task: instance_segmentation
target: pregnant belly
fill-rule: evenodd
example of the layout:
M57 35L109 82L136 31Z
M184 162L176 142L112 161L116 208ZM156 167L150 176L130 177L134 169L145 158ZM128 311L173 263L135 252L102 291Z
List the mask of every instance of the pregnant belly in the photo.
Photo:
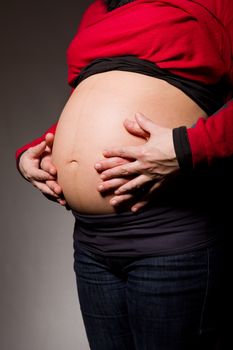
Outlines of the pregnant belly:
M111 71L90 76L79 84L69 99L63 110L58 122L53 149L53 160L58 172L58 182L61 186L65 197L71 208L81 213L99 214L112 213L115 209L108 203L113 194L103 196L97 191L97 187L100 182L100 177L94 168L95 162L104 158L102 152L106 147L122 145L140 145L146 141L130 134L124 129L123 122L124 118L134 119L134 114L138 111L144 114L159 125L173 128L182 125L191 126L201 116L206 114L187 96L175 87L162 80L137 73L118 71Z

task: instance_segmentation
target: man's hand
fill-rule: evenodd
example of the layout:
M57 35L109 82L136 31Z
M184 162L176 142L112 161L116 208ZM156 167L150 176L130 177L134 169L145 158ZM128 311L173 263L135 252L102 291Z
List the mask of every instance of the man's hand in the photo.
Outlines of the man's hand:
M147 141L144 145L123 147L115 147L104 151L103 155L107 158L95 164L95 169L101 173L102 182L97 189L101 192L111 189L115 189L115 197L109 202L113 205L118 205L125 200L132 198L132 192L136 190L142 193L144 188L145 198L133 206L131 210L136 211L147 203L150 195L171 175L179 170L179 166L177 161L173 143L172 129L162 127L157 125L152 121L140 113L136 113L135 117L135 121L125 120L124 125L127 131L133 135L145 138ZM119 165L120 159L128 160L123 165ZM133 176L133 178L126 182L125 178ZM124 179L124 183L120 182Z
M55 167L52 163L52 149L54 138L54 134L48 133L45 138L45 141L43 141L39 144L37 146L31 147L21 155L19 165L19 169L22 175L44 194L47 198L57 202L62 205L66 205L66 201L62 197L62 190L56 181L57 172Z

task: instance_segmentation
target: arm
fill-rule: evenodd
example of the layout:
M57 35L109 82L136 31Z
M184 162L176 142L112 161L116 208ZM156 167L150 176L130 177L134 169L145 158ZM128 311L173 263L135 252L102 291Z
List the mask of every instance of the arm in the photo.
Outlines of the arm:
M173 130L173 138L176 155L181 169L188 170L199 168L201 166L209 166L218 159L223 158L227 158L233 156L233 98L211 117L207 119L201 118L197 121L196 125L192 128L180 127Z
M201 164L208 165L212 164L216 159L232 157L233 155L233 98L222 108L214 115L206 120L202 118L198 120L198 121L194 128L187 129L187 134L189 141L191 151L192 155L192 164L194 168Z
M209 167L216 159L233 157L233 100L231 100L221 109L214 115L208 119L200 118L193 128L180 127L173 130L161 127L155 124L144 116L138 117L132 126L125 124L128 131L139 136L139 127L148 133L150 136L146 143L142 146L124 147L118 147L107 150L104 154L106 158L95 165L97 171L101 173L101 177L103 181L101 185L101 192L115 188L115 197L111 200L118 206L121 202L130 198L129 193L134 190L144 186L149 183L153 184L149 193L151 193L159 187L166 178L181 169L192 169L204 164ZM133 180L117 185L114 179L124 178L125 174L134 176ZM144 201L133 206L131 210L137 210L143 206L148 202L148 195ZM133 160L127 164L119 165L119 161L118 157L130 159Z
M229 91L229 101L218 111L208 119L200 118L196 124L195 127L178 131L178 140L174 138L175 147L180 166L185 166L191 169L201 166L209 166L216 160L233 156L233 98L232 100L233 91ZM217 16L222 23L225 30L225 46L223 48L227 58L226 62L226 66L228 70L229 81L231 82L231 86L233 86L233 4L232 0L217 0L214 6ZM182 155L179 150L179 142L181 146L186 144Z

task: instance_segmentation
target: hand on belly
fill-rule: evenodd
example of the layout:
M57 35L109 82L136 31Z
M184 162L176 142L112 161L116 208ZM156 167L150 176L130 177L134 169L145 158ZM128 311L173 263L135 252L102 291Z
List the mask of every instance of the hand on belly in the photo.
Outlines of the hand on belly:
M143 137L148 140L146 144L139 146L117 147L104 150L103 155L107 158L95 164L95 168L101 175L102 183L97 187L101 193L105 193L105 191L114 190L114 196L109 203L115 206L121 205L126 200L132 199L134 203L130 210L135 212L147 204L154 193L163 183L165 179L167 179L172 175L179 171L179 165L176 156L173 142L172 129L161 127L156 124L141 113L136 113L135 121L125 120L124 124L127 131L135 135ZM140 200L134 197L137 191L141 196ZM132 159L132 161L121 164L124 159ZM133 177L127 181L124 179L125 175Z
M84 213L110 213L116 210L109 202L114 197L114 188L102 195L97 189L101 181L100 175L93 166L98 162L104 160L103 151L112 147L140 146L145 144L146 140L141 135L128 132L130 128L126 129L123 123L126 117L132 120L136 112L140 111L154 122L162 126L171 128L181 125L192 125L203 111L188 97L178 89L161 80L133 72L112 71L94 75L81 82L71 96L62 113L57 127L53 150L53 161L58 171L58 182L62 188L66 199L71 208ZM122 179L115 179L115 183L118 187L129 180L127 176ZM130 210L130 203L125 208ZM133 160L126 157L127 162Z

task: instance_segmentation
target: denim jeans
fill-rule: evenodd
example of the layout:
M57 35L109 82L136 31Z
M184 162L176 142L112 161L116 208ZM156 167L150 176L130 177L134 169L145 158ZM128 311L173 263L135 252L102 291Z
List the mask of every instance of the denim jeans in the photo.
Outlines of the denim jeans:
M216 339L218 335L221 318L220 312L222 308L222 282L224 265L223 260L224 254L222 246L218 245L186 253L166 256L157 256L141 258L103 257L88 251L74 242L74 269L76 276L79 301L87 336L91 350L201 350L215 350Z

